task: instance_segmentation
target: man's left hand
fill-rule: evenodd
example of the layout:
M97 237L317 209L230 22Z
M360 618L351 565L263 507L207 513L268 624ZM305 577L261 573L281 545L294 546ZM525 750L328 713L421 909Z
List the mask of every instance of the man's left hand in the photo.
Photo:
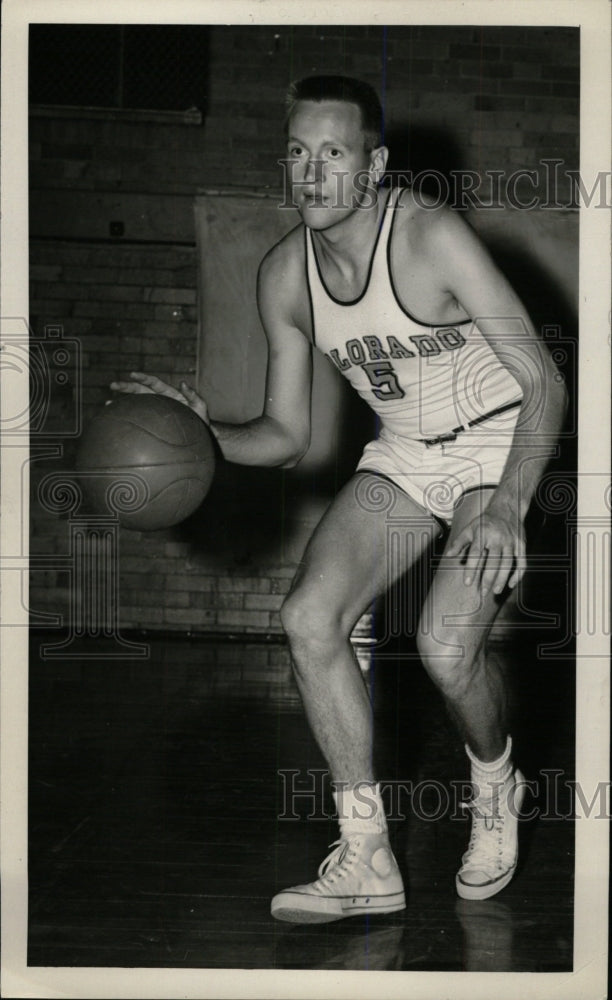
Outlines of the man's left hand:
M517 514L502 513L491 504L486 510L466 525L448 546L444 554L449 557L466 554L464 569L464 584L469 585L479 578L482 591L487 594L490 590L499 595L506 587L513 588L521 580L526 568L525 545L525 534L522 521Z

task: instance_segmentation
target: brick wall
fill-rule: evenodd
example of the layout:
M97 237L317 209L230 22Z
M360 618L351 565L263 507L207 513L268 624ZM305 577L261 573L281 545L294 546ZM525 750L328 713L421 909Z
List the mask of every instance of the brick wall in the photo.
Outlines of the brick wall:
M210 71L205 120L201 129L164 124L104 121L33 119L31 138L33 188L192 194L197 186L230 185L277 188L281 179L275 156L283 153L281 121L283 92L290 79L321 72L344 72L359 76L374 85L384 98L388 134L407 140L417 165L435 165L436 157L460 169L507 171L510 167L537 168L540 159L562 158L570 169L578 167L579 55L577 30L569 28L478 27L329 27L219 26L210 30L209 53ZM564 198L570 193L565 178L561 178Z
M203 125L32 114L30 127L31 183L31 326L38 337L52 323L82 343L84 418L107 399L109 380L140 367L172 380L195 375L197 347L196 253L191 205L198 188L221 186L277 190L281 179L275 156L282 155L282 94L290 79L316 72L344 72L366 78L384 94L388 137L396 139L395 169L453 171L534 169L539 193L569 205L569 184L561 172L558 189L546 192L539 160L559 158L570 168L578 166L578 35L571 29L389 27L297 26L212 27L209 40L210 78ZM201 631L267 633L280 631L278 609L300 555L291 549L274 514L298 488L292 474L272 470L257 478L245 471L239 498L221 472L199 522L147 535L123 531L120 540L120 618L123 626ZM70 578L60 563L33 572L30 605L35 612L70 616ZM63 558L67 551L67 521L33 502L31 552ZM74 443L66 442L61 459L41 457L32 462L33 491L48 471L73 467ZM125 223L125 237L111 240L109 226L119 218ZM236 525L243 498L253 513ZM516 189L533 194L533 184Z

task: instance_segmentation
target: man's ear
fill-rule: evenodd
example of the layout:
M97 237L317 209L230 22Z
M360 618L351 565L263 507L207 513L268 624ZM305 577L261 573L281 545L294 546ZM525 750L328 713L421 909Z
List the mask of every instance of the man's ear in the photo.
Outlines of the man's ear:
M377 185L381 182L384 175L389 154L387 147L381 146L370 152L370 174L375 185Z

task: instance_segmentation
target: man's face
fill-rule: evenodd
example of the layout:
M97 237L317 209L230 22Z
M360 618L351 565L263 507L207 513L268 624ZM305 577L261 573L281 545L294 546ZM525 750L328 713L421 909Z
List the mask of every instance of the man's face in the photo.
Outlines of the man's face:
M324 230L343 220L372 195L371 188L366 194L367 173L371 166L372 154L365 151L365 140L359 107L351 103L330 100L321 102L307 101L298 102L289 120L286 170L293 200L305 224L313 229Z

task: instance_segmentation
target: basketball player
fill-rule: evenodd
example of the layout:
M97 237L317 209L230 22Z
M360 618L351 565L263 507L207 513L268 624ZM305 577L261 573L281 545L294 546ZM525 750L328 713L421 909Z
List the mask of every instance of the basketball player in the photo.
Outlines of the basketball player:
M380 434L365 449L354 476L340 491L313 534L281 613L298 685L312 731L330 767L341 835L312 883L283 890L271 902L274 917L294 922L324 922L359 913L390 913L406 906L402 878L389 844L383 804L372 765L373 727L370 701L349 640L353 627L373 602L443 531L448 535L443 555L423 609L417 639L423 664L444 697L465 744L474 790L471 838L455 880L461 898L486 899L506 887L517 864L517 823L524 787L513 762L502 675L487 649L487 637L498 610L525 570L525 516L560 429L566 406L566 390L547 352L542 350L525 309L467 224L448 208L431 205L412 191L381 187L388 153L381 139L382 115L379 100L368 84L342 77L310 77L291 86L287 106L287 174L302 223L270 250L258 270L258 305L270 348L264 413L240 426L211 421L205 402L184 382L178 391L153 376L137 373L112 388L130 392L154 391L182 400L208 423L227 461L290 468L298 463L310 444L311 345L324 353L380 416ZM389 566L384 554L390 505L394 516L414 525L412 544ZM383 488L390 503L376 503Z

